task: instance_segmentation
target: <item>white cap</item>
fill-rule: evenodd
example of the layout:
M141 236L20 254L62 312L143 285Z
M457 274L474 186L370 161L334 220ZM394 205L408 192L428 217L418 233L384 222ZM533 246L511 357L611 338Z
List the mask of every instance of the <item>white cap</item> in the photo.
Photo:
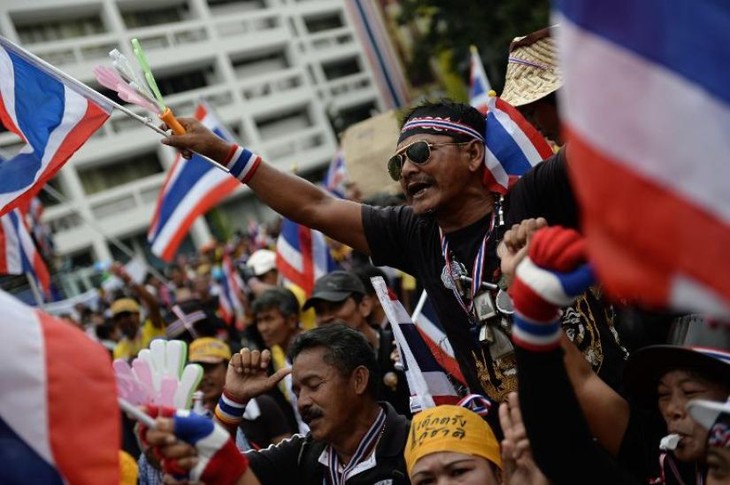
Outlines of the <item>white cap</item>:
M261 249L254 252L249 258L246 263L247 267L252 269L255 276L260 276L276 268L276 253L270 250L265 249Z
M700 399L696 399L691 401L687 404L687 408L692 418L705 428L710 430L720 414L730 414L730 401L724 402L720 402Z

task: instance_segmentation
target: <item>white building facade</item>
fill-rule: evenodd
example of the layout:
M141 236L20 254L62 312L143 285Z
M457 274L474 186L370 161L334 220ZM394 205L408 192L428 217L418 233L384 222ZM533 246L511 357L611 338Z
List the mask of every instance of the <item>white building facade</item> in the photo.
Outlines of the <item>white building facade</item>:
M3 0L0 4L0 33L77 79L98 89L92 70L96 64L111 65L107 53L116 47L132 60L130 39L140 39L165 100L178 116L190 116L198 99L204 98L242 142L280 168L304 174L322 171L336 151L338 130L384 109L384 103L374 84L372 72L346 12L344 0L32 0ZM62 196L62 203L48 197L44 217L55 234L56 250L73 269L121 257L112 240L120 240L140 254L148 252L146 236L160 187L176 154L160 144L160 135L116 110L106 124L78 151L50 183ZM218 208L234 228L245 228L249 220L270 217L243 186ZM212 238L208 225L201 217L192 230L186 247L199 246ZM15 136L6 131L0 133L0 151L12 153L18 146ZM87 288L65 288L70 294Z

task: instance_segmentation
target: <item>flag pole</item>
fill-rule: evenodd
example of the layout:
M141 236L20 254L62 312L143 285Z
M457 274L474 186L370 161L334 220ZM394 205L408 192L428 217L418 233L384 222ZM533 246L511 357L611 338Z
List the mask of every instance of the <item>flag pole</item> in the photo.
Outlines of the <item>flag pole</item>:
M152 119L138 115L129 109L112 100L67 74L51 64L23 48L14 43L5 37L0 35L0 44L32 63L39 66L67 82L78 90L100 103L110 105L160 134L167 137L169 134L157 126Z
M78 210L73 211L87 224L105 238L121 250L124 254L133 259L138 255L120 240L114 236L109 236L93 221L87 218ZM59 202L64 204L68 204L68 200L52 186L47 184L42 187L44 191ZM150 273L164 283L169 283L169 280L153 267L145 262L145 266Z
M423 290L418 302L411 316L412 322L417 325L417 321L421 314L427 298L427 291Z

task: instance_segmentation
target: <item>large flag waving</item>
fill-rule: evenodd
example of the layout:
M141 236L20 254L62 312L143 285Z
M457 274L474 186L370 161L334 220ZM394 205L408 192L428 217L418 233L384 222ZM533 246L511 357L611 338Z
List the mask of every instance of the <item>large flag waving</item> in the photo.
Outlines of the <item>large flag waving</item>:
M517 109L495 96L489 96L487 103L486 131L485 138L486 148L485 161L487 168L484 173L484 185L491 191L503 194L523 175L539 162L553 155L552 148L539 131L526 120Z
M42 483L47 484L103 484L119 483L120 416L118 410L116 384L107 351L75 327L25 305L5 292L0 291L0 306L4 309L0 322L0 379L4 390L0 396L0 482L4 484Z
M470 84L469 99L470 105L476 108L485 116L488 109L489 93L491 86L482 63L476 46L472 45L470 49L471 53L470 62Z
M591 259L595 262L598 276L611 294L640 300L649 305L730 315L730 189L730 91L727 84L730 79L730 5L726 1L700 0L691 3L675 0L649 0L638 2L558 0L559 16L558 46L566 84L560 104L568 137L569 166L582 209L583 223Z
M108 118L112 110L110 102L103 96L90 89L81 89L55 72L36 57L0 36L0 120L5 127L16 134L25 142L25 146L14 156L0 162L0 216L19 205L26 204L81 146Z
M458 404L459 396L444 370L436 360L403 306L397 299L393 292L389 290L382 277L374 277L371 281L391 326L404 368L411 396L410 400L412 413L419 412L424 409L443 404Z
M47 267L35 245L27 227L26 222L18 208L0 217L0 274L25 274L34 281L35 285L45 297L50 297L50 277Z
M296 223L288 219L283 219L276 247L277 259L277 267L281 276L285 282L299 287L307 296L311 295L315 280L335 269L336 265L332 257L324 235L320 232Z
M195 220L240 186L240 182L223 170L216 167L196 153L190 160L185 160L179 154L169 172L158 197L158 203L148 231L148 240L155 255L168 262L172 261L179 246ZM201 102L196 108L194 116L220 137L229 141L235 140L205 102Z

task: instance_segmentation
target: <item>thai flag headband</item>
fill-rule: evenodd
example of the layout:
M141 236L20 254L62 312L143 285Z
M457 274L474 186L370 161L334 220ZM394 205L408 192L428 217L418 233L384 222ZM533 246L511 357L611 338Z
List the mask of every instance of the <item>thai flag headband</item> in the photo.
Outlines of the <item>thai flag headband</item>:
M485 144L485 137L472 127L452 121L448 118L432 117L419 117L410 119L403 125L399 139L399 142L403 140L412 134L419 133L427 133L449 135L455 134L469 137L477 139Z

